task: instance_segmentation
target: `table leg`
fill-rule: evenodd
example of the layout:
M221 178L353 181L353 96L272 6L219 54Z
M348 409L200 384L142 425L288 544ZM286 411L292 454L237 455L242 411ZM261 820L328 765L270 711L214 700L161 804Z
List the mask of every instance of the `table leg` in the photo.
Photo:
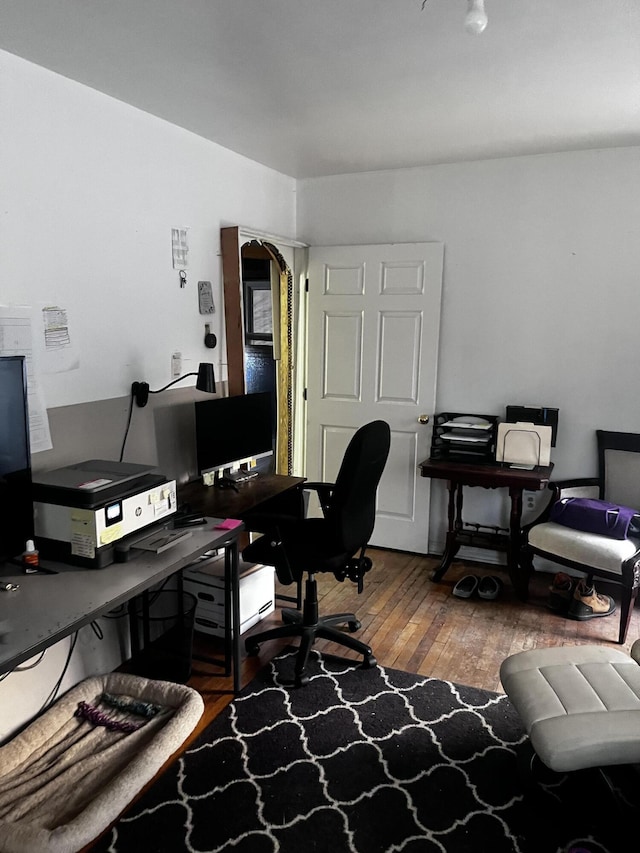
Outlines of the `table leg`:
M224 667L224 676L233 675L233 692L237 694L240 690L240 635L239 631L240 621L239 559L237 535L233 537L216 547L224 547L224 608L225 616L224 639L224 659L220 660L211 656L194 654L194 659Z
M133 658L139 654L141 649L138 628L138 615L137 604L139 600L136 596L128 601L127 605L129 620L129 628L131 649L130 650L130 657Z
M225 544L225 612L232 617L225 619L225 659L228 668L229 652L229 645L231 648L233 687L234 693L238 693L240 689L240 604L239 581L239 567L237 539L233 538ZM227 669L225 674L229 674Z
M439 582L447 571L454 559L458 551L460 546L457 540L457 535L462 526L463 485L452 481L448 481L449 498L448 503L448 529L446 540L445 549L439 566L432 574L431 579L435 582Z
M143 651L149 646L151 640L150 629L150 610L149 591L145 590L141 593L142 605L143 640Z
M507 562L510 578L514 589L518 597L522 600L527 599L526 584L523 578L520 561L520 556L522 532L521 528L522 502L523 488L510 487L509 492L511 502L509 535L507 551Z

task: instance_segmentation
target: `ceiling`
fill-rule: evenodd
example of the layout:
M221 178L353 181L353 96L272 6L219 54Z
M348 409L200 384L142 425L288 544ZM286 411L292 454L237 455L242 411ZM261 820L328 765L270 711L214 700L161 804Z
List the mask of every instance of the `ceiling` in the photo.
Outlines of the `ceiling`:
M483 35L470 35L463 26L467 0L424 0L386 0L0 0L0 48L52 70L176 124L279 171L297 178L529 154L640 144L640 0L485 0L489 23Z

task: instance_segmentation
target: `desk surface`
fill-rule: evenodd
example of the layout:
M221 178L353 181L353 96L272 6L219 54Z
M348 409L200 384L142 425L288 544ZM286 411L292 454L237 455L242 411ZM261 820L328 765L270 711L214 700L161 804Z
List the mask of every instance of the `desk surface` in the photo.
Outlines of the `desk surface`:
M305 482L305 478L273 474L260 473L257 477L237 484L237 489L229 488L222 489L215 486L205 486L201 479L178 487L178 503L188 503L194 511L215 517L228 518L241 518L259 506L264 508L266 503L300 487Z
M237 531L215 530L214 525L218 519L211 519L205 529L191 530L191 535L161 554L148 554L144 552L127 562L113 564L101 569L85 569L62 564L46 563L59 572L55 575L43 574L24 575L18 568L6 567L0 571L0 583L19 583L19 589L12 591L0 591L0 663L0 673L8 671L48 647L178 571L208 550L222 546L236 535Z
M541 490L547 486L554 465L544 466L538 466L532 470L516 469L502 463L486 464L473 464L454 461L428 459L420 463L421 476L437 479L455 480L466 485L475 485L493 487L519 488L534 491Z

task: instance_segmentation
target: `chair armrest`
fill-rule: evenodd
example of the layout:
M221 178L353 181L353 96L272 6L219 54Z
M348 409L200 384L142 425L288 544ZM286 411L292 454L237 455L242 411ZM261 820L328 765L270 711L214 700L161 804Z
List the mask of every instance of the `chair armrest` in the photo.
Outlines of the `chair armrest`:
M312 490L317 492L323 514L325 514L330 505L332 493L335 486L335 483L321 482L305 482L302 488L305 490Z
M335 483L307 481L306 481L302 484L302 488L306 490L311 489L316 491L325 490L331 490L335 487Z
M600 479L596 477L592 478L575 478L560 480L550 481L547 488L551 492L549 499L536 518L523 526L523 531L526 532L536 525L548 521L553 504L562 498L571 496L590 497L599 497L600 493Z
M279 581L283 584L293 583L296 579L290 565L286 548L282 540L281 530L274 526L243 549L242 556L245 561L273 566Z
M574 496L593 496L589 494L595 490L598 494L601 486L601 480L596 477L591 478L575 478L550 481L549 486L557 496L556 499L560 497L566 497L568 492L574 493Z

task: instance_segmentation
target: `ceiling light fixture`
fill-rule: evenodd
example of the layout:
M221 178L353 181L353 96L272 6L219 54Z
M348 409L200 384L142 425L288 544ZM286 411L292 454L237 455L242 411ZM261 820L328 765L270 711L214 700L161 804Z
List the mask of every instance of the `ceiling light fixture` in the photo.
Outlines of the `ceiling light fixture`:
M477 35L481 34L485 29L488 23L488 18L485 11L484 4L484 0L468 0L468 9L464 24L466 30L471 33Z
M467 0L468 8L464 23L465 29L470 33L477 35L481 34L486 29L488 22L488 18L484 6L484 0ZM422 6L423 11L428 1L428 0L423 0Z

